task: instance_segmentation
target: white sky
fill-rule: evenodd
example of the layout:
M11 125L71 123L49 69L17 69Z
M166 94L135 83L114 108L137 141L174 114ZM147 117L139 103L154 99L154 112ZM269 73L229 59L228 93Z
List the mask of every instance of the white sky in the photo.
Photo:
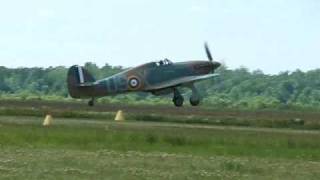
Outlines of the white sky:
M107 63L111 65L133 66L167 57L174 61L183 61L197 59L206 59L202 42L207 41L216 60L223 60L228 67L233 68L244 66L251 70L260 69L267 73L277 73L281 71L300 69L305 70L320 68L320 0L314 0L189 0L178 1L162 0L137 0L133 1L125 0L33 0L25 1L12 0L0 2L0 66L15 67L28 67L39 66L44 67L62 65L69 66L75 64L82 64L88 61L94 62L101 66Z

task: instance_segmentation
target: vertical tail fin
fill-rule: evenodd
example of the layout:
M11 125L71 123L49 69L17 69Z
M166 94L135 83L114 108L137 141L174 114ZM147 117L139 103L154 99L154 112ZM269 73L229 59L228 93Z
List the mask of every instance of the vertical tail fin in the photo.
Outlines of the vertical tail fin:
M75 65L71 67L70 67L68 71L67 79L68 89L70 96L74 98L80 98L87 95L85 94L88 94L85 89L81 89L81 85L85 84L86 83L95 82L95 80L91 74L85 69L82 67Z

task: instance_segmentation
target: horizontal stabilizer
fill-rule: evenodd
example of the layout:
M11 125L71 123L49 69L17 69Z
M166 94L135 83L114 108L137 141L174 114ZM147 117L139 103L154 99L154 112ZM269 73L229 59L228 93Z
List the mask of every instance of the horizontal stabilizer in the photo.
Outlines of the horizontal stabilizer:
M96 85L92 82L83 82L85 83L81 83L77 86L80 87L88 87Z

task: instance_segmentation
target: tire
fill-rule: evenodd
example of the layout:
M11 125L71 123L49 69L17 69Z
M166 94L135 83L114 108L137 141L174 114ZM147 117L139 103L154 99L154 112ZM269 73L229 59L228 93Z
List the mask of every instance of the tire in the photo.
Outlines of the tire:
M95 101L91 100L89 101L88 102L88 106L93 107L94 106L94 102Z
M200 98L195 96L191 96L189 100L191 105L194 106L198 106L200 103Z
M179 96L173 99L173 101L175 106L178 107L182 107L183 106L184 98L181 96Z

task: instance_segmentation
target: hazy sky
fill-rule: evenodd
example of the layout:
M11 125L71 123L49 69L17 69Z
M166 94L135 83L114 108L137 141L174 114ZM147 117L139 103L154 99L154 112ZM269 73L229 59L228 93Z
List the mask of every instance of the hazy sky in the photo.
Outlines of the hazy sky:
M15 67L25 66L29 67L38 66L44 67L62 65L69 66L75 64L82 64L88 61L94 62L101 66L107 63L112 65L133 66L150 61L161 59L166 57L174 61L181 61L197 59L206 59L202 42L207 41L211 48L214 58L219 61L223 60L228 67L233 68L244 66L251 70L260 69L267 73L277 73L281 71L299 69L306 70L320 68L320 0L190 0L157 0L100 0L31 0L25 1L11 0L1 2L0 11L0 66Z

